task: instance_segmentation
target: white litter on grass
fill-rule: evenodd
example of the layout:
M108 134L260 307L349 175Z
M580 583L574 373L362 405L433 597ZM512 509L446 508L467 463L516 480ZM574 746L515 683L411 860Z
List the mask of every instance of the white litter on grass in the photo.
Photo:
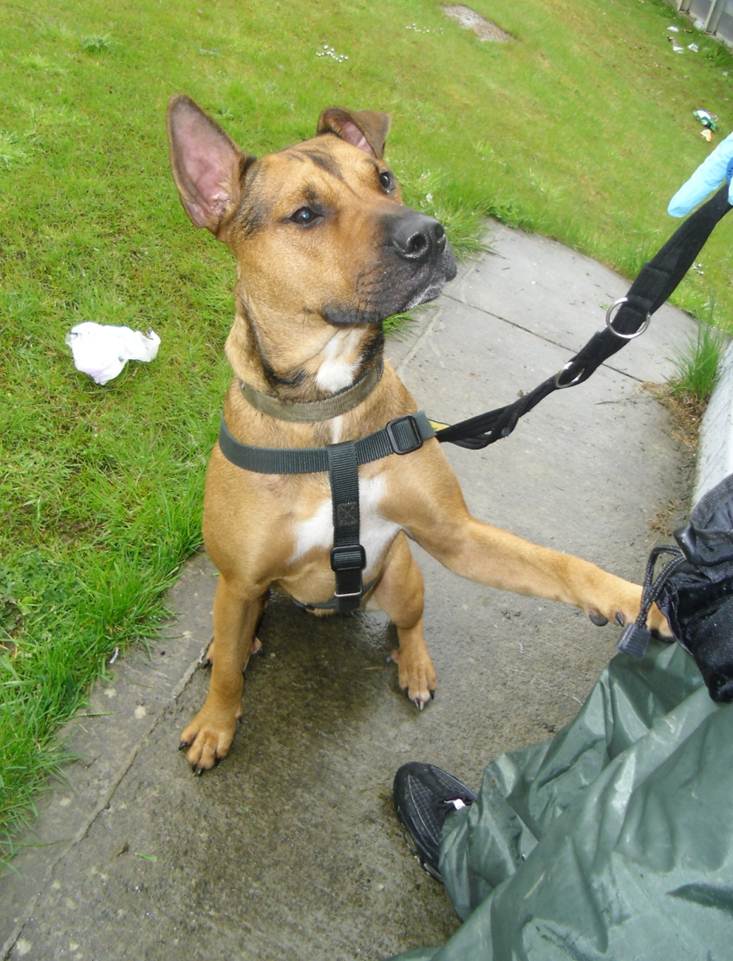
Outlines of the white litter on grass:
M128 360L151 362L157 355L161 339L152 329L146 334L124 326L104 325L93 322L84 322L72 328L65 340L72 351L75 367L82 372L88 374L98 385L104 385L117 376L124 368Z
M679 27L677 26L672 25L667 27L667 31L675 33L679 33Z
M699 52L699 45L693 42L687 45L687 49L691 51L696 53Z

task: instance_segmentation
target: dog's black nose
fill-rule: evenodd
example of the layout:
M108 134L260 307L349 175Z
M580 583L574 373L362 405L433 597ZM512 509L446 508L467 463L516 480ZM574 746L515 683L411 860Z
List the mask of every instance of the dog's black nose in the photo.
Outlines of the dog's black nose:
M395 219L391 226L390 237L391 244L403 258L419 263L426 261L437 252L441 252L445 249L446 243L445 231L442 225L435 219L419 213L412 211Z

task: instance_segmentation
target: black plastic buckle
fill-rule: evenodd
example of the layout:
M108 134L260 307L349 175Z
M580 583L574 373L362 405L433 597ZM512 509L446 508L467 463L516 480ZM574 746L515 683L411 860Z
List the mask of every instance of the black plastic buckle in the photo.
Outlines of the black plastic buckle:
M338 610L342 612L348 612L358 607L358 601L363 595L363 589L362 572L366 565L366 553L364 547L360 544L336 546L331 551L331 565L336 577L336 584L335 597L338 603Z
M402 417L394 419L388 423L385 427L393 452L402 455L412 452L420 448L424 442L420 432L415 418L411 415L406 415ZM411 446L401 446L394 428L403 424L407 424L411 429L413 437L411 441L407 439Z
M366 552L362 545L348 545L331 548L331 567L333 571L339 573L353 571L362 571L366 566Z

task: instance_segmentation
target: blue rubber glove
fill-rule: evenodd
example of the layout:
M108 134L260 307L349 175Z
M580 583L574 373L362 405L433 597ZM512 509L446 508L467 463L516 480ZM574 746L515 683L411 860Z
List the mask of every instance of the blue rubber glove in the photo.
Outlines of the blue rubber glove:
M669 203L668 212L671 216L682 217L726 181L730 182L729 201L733 205L733 132L716 147L716 148L696 170L685 184L678 190Z

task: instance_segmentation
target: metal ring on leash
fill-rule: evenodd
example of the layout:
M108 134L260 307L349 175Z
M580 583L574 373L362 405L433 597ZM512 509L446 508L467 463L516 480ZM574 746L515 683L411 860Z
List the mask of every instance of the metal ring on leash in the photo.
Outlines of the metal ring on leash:
M585 368L581 368L572 380L566 383L562 383L561 379L567 370L568 371L573 365L574 361L572 360L565 364L561 371L556 374L555 379L555 388L562 389L571 387L579 383L585 372Z
M615 318L614 311L619 307L628 302L628 297L624 296L615 301L607 310L605 320L606 325L614 335L625 340L632 340L642 335L648 327L651 320L651 314L647 313L646 318L638 330L632 333L621 333L612 325Z

